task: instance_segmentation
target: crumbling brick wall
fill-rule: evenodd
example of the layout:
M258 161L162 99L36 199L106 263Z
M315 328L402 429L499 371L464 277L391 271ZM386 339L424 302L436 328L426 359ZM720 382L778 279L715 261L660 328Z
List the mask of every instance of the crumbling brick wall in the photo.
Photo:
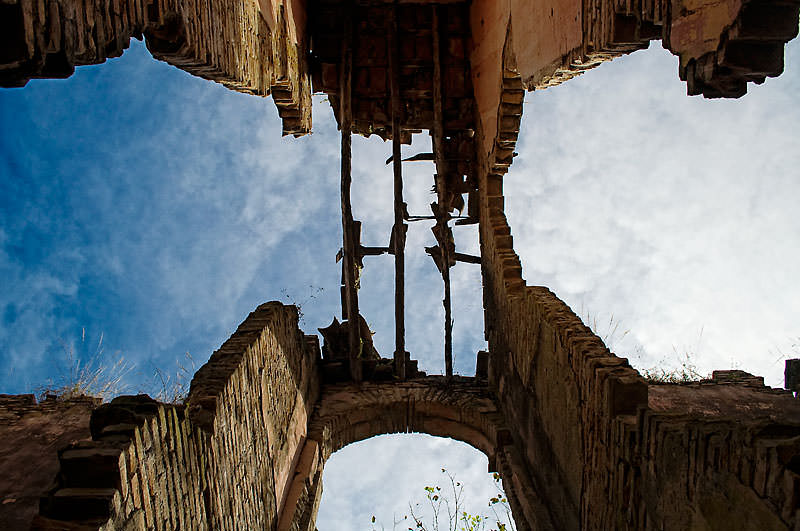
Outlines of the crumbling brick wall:
M57 451L68 444L89 438L89 418L93 409L100 403L99 399L84 397L61 399L51 396L39 402L32 394L20 395L0 395L0 468L3 472L0 476L0 529L28 529L39 508L39 499L44 491L50 487L59 467Z
M83 3L72 0L37 2L30 0L13 0L0 3L0 87L24 86L30 78L60 78L72 75L75 66L102 63L108 58L119 57L128 46L131 38L144 39L153 56L200 77L221 83L232 90L263 96L272 94L283 122L284 134L303 135L311 130L311 84L305 57L308 44L295 26L304 27L304 13L298 9L285 9L278 0L266 2L275 7L273 16L268 20L262 15L258 2L237 0L97 0Z
M407 381L347 382L321 384L318 374L320 351L316 337L304 336L297 326L297 310L274 302L261 305L195 375L186 406L159 403L144 395L118 398L99 407L91 416L91 438L59 450L58 484L42 499L42 510L35 522L34 529L56 529L69 523L96 529L267 529L313 531L321 498L323 466L332 453L344 446L379 434L417 432L459 439L486 453L491 470L502 472L512 502L534 493L525 463L513 446L511 432L484 377L421 377ZM525 506L544 510L531 498Z
M145 396L120 397L91 413L91 439L60 449L57 485L44 497L33 529L59 529L71 523L94 529L227 529L254 528L312 531L320 501L324 463L341 446L379 434L414 431L458 438L484 451L503 479L519 529L720 529L793 529L800 521L800 404L790 393L763 387L763 380L738 371L718 371L711 380L685 385L648 384L622 359L615 356L547 289L524 286L502 268L514 264L501 248L510 238L484 234L487 327L490 346L488 378L424 377L403 382L319 383L319 343L299 332L296 310L273 302L258 307L195 376L187 406L161 404Z
M763 380L740 371L716 371L711 380L689 384L653 384L649 386L648 408L639 410L636 422L617 422L611 434L613 445L607 463L613 467L615 463L628 463L626 475L611 474L618 484L608 484L609 509L600 522L610 524L621 520L628 512L638 517L637 528L652 529L662 521L667 528L694 529L796 529L800 522L800 403L787 392L764 387ZM602 485L598 484L593 497L597 498Z
M58 452L60 467L56 486L45 496L34 529L60 529L64 525L77 523L96 529L274 529L278 523L278 513L301 456L310 407L316 402L318 387L315 367L320 352L316 342L308 342L297 326L297 309L269 302L257 308L194 377L187 406L158 403L146 396L120 397L94 411L91 420L91 440L70 445Z
M546 514L527 507L528 497L517 497L521 506L514 512L518 523L539 529L720 529L793 529L800 524L798 505L800 498L800 403L788 392L763 387L763 381L745 374L718 372L714 379L693 385L648 385L626 360L613 355L577 316L547 288L526 286L503 209L502 167L483 159L481 190L481 229L486 337L489 342L489 386L495 392L523 464L522 468L532 471L533 499L543 498Z
M525 89L549 87L659 36L680 59L680 74L692 95L741 96L747 84L781 72L783 43L797 34L798 1L700 2L688 9L680 2L552 2L474 0L469 8L473 45L469 56L475 95L475 173L480 179L480 227L486 332L489 345L488 382L393 382L360 388L321 386L317 375L318 343L299 332L296 312L275 302L260 306L195 376L187 407L155 403L147 397L122 397L92 413L91 440L60 450L57 486L44 498L36 527L49 530L75 522L98 529L159 528L206 529L271 528L311 531L320 499L322 466L331 452L349 442L381 433L414 430L462 438L486 452L503 476L519 529L717 529L797 529L800 524L800 404L788 394L769 389L744 373L718 373L712 380L687 386L650 385L623 359L616 356L548 288L526 286L503 208L502 177L513 160ZM70 0L0 2L0 84L20 86L30 78L69 76L75 65L99 63L122 52L131 37L145 36L153 56L236 90L275 97L287 133L304 134L310 127L310 90L305 58L302 1L176 0L100 0L79 6Z

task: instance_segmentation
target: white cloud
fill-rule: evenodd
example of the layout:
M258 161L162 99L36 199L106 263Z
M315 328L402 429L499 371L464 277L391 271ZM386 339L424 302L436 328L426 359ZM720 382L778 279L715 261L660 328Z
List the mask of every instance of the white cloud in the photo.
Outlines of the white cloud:
M676 78L677 60L659 47L623 58L554 89L528 94L516 161L505 183L509 219L528 283L547 285L574 308L619 319L630 333L616 351L623 356L644 347L639 366L678 363L674 351L691 350L691 359L703 371L734 366L766 376L770 385L781 386L783 367L775 348L787 349L800 334L795 318L800 310L800 289L795 272L800 254L800 221L795 212L800 190L796 126L800 113L793 101L800 79L793 65L800 57L800 46L793 41L787 49L787 73L753 88L742 100L711 101L685 96L685 85Z

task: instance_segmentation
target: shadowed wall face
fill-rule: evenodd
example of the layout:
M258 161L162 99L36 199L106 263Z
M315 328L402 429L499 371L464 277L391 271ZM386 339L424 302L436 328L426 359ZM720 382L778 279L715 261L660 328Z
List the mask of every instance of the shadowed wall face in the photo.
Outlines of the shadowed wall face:
M66 445L90 438L89 421L92 410L99 405L99 399L85 398L62 400L50 398L38 403L33 395L0 395L0 463L3 473L0 483L0 529L27 529L39 509L39 498L51 485L59 469L58 451Z
M716 371L712 379L686 385L647 384L625 359L614 356L564 303L546 288L526 286L503 210L502 177L496 166L481 181L481 234L486 336L489 343L489 387L494 393L514 441L506 453L519 463L514 469L528 471L529 490L515 486L516 474L505 484L524 493L514 517L538 529L793 529L799 521L800 477L796 464L800 450L800 403L789 392L765 387L762 379L740 371Z

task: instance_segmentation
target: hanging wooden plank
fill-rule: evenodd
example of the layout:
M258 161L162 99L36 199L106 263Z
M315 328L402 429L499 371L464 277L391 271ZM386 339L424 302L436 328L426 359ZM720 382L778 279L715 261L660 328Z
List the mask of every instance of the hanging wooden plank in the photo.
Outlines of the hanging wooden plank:
M345 298L343 312L343 317L348 321L348 340L350 373L353 381L360 382L362 378L360 355L361 350L360 321L357 287L355 228L353 220L351 200L352 166L352 149L351 140L352 122L351 97L353 39L352 5L347 5L344 16L345 20L341 59L340 78L340 95L341 161L341 197L343 240L343 275Z
M393 250L395 262L395 348L394 356L395 373L399 380L406 380L405 328L404 317L404 251L407 226L404 222L404 212L401 149L401 117L399 47L399 41L396 5L393 5L390 12L388 33L390 73L391 77L392 141L393 150L392 159L393 164L394 198Z
M445 373L448 378L453 376L452 347L452 326L450 282L450 251L448 243L450 239L449 214L449 203L448 192L446 184L447 164L444 154L443 89L443 82L441 68L441 54L439 12L439 6L432 5L432 46L434 68L433 77L433 109L434 113L433 134L433 149L436 165L436 182L438 207L434 213L437 219L438 231L443 263L442 274L444 285L444 293L443 304L445 312Z

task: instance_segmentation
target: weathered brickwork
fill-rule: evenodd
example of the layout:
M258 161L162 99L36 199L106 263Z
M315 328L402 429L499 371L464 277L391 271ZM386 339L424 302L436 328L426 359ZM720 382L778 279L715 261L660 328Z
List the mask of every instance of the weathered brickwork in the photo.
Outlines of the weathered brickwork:
M644 528L657 527L657 522L666 522L675 528L709 529L724 521L733 529L796 529L800 522L800 425L798 402L790 394L764 387L763 380L738 371L716 371L712 380L682 385L649 385L649 408L638 413L638 433L631 432L632 424L615 426L611 439L619 442L613 452L623 461L635 463L622 441L636 439L642 459L641 484L635 478L627 492L623 491L624 484L618 476L619 487L608 486L617 498L604 521L613 523L612 516L629 508ZM675 511L676 501L683 510Z
M214 455L218 456L216 477L227 485L219 495L244 490L250 500L228 500L218 508L232 527L242 514L265 513L253 528L267 528L284 502L294 473L294 467L302 453L310 411L317 399L318 391L317 362L319 358L319 347L316 341L307 341L297 326L297 309L276 303L267 303L259 307L195 375L188 400L188 416L194 423L213 435ZM240 446L240 455L236 455L229 449ZM232 503L237 506L230 513L225 506ZM260 471L257 478L252 472L256 470Z
M43 2L28 0L13 0L0 4L0 87L24 86L30 78L58 78L71 76L75 66L103 63L107 58L120 56L128 46L131 38L144 39L153 56L200 77L219 82L231 89L261 96L272 94L284 124L284 134L300 135L309 132L311 127L311 86L305 57L307 44L294 28L299 22L288 15L283 5L276 3L276 15L271 28L256 2L239 0L91 0L85 3L72 0L50 0Z
M332 453L350 443L385 433L419 432L459 439L486 453L490 469L501 473L519 529L718 529L722 521L727 529L795 529L800 521L800 404L790 393L764 387L763 380L739 371L717 371L712 380L689 384L647 384L624 360L615 356L548 290L500 280L522 278L503 248L511 236L484 235L486 299L489 354L488 377L421 377L403 382L319 383L319 342L299 332L296 309L275 303L259 306L195 376L187 406L161 404L145 396L121 397L96 409L90 418L91 440L76 442L59 451L58 483L43 500L33 529L64 529L67 524L86 529L246 529L313 530L321 496L323 466Z
M533 529L717 529L723 520L727 529L794 529L799 524L798 503L800 499L800 403L788 393L763 387L763 381L728 372L717 372L714 380L692 385L648 385L624 359L614 356L565 304L546 288L526 286L503 209L502 172L485 157L481 183L481 229L486 337L490 345L489 380L524 463L520 466L533 472L534 500L544 498L545 514L525 507L528 497L516 497L521 506L514 511L519 523L523 514Z
M66 399L57 399L52 396L38 402L32 394L22 395L0 395L0 496L0 528L5 530L28 529L32 520L39 510L39 500L43 492L49 488L58 470L59 463L57 452L61 448L76 441L90 438L89 418L93 409L101 403L99 399L85 397Z
M450 437L466 442L491 457L495 452L498 439L503 439L505 430L493 399L484 383L474 378L458 377L449 382L442 376L431 376L403 382L369 382L358 386L351 383L324 386L321 400L310 425L310 437L320 442L322 458L326 460L332 453L349 444L381 434L417 432Z
M194 378L187 406L161 404L144 395L117 398L93 411L91 418L91 440L78 442L60 450L57 484L42 500L41 511L34 523L34 529L63 529L67 524L81 525L83 529L212 529L217 530L274 529L278 522L279 507L287 499L296 468L304 463L302 451L308 419L306 412L316 400L318 389L316 370L319 346L304 339L297 326L296 308L268 302L253 312Z
M483 452L489 460L489 470L501 473L508 496L515 510L522 505L517 498L526 498L525 507L531 511L530 522L536 522L536 515L545 511L533 488L530 471L520 457L494 395L488 388L485 378L456 377L449 381L440 376L429 376L402 382L392 382L328 385L323 387L319 403L309 429L310 437L320 443L322 464L335 451L351 443L381 434L413 432L452 438L466 443Z
M298 330L296 309L273 302L259 306L196 374L185 406L161 404L145 396L121 397L88 413L97 403L66 406L56 401L33 402L31 397L0 397L0 458L20 460L20 437L39 428L47 443L31 448L45 455L47 445L69 443L14 492L15 480L6 481L0 523L29 521L35 511L32 489L46 489L41 478L55 475L33 524L35 529L254 529L313 531L322 492L322 472L329 455L348 444L380 434L420 432L462 440L486 453L491 469L501 473L519 530L628 529L800 529L800 402L790 393L764 387L763 380L739 371L717 371L709 381L677 385L647 383L625 360L614 355L548 288L526 285L504 211L503 177L513 162L526 89L546 88L656 39L680 58L679 73L693 95L741 97L748 83L781 73L784 43L797 34L799 0L560 0L556 1L498 0L449 1L439 7L406 1L394 7L383 1L303 0L88 0L7 0L0 5L0 85L21 87L32 77L68 77L76 65L95 64L122 53L131 37L144 38L155 57L244 93L273 96L284 122L284 133L301 134L310 131L310 72L338 109L339 83L348 62L345 27L355 25L353 72L357 86L351 94L357 133L409 137L413 130L432 127L445 137L433 155L450 162L447 186L457 196L468 195L468 223L479 222L487 352L479 354L475 378L426 377L411 369L405 382L394 378L390 360L367 360L357 384L335 359L322 364L318 339ZM396 49L401 131L389 131L391 29L403 40ZM441 69L438 85L430 76Z
M545 3L516 0L474 0L470 9L473 44L470 55L472 81L474 88L478 159L487 156L491 174L506 173L512 161L518 135L525 90L536 90L555 86L619 56L649 47L649 40L661 39L663 46L679 57L679 78L687 83L687 94L709 97L740 97L746 93L748 82L760 83L783 72L783 51L785 43L797 36L800 2L721 2L593 0L589 3L568 1Z
M793 1L740 1L721 2L710 0L591 0L587 2L564 0L531 3L524 0L474 0L472 4L472 29L476 44L472 55L473 73L497 79L500 52L506 39L505 27L516 36L513 48L525 86L530 90L544 88L559 84L589 69L627 53L648 47L650 40L661 40L664 47L680 57L679 73L682 80L687 81L689 94L703 94L708 97L738 97L745 93L747 81L762 82L766 76L777 76L783 71L783 45L797 35L799 2Z
M33 529L62 529L66 522L78 523L86 528L104 529L201 529L206 520L206 508L203 498L203 456L207 451L204 439L192 436L193 430L187 423L181 406L159 404L145 395L133 397L120 397L98 408L92 415L91 424L92 440L76 443L59 451L60 468L56 486L42 499L40 515L34 522Z

